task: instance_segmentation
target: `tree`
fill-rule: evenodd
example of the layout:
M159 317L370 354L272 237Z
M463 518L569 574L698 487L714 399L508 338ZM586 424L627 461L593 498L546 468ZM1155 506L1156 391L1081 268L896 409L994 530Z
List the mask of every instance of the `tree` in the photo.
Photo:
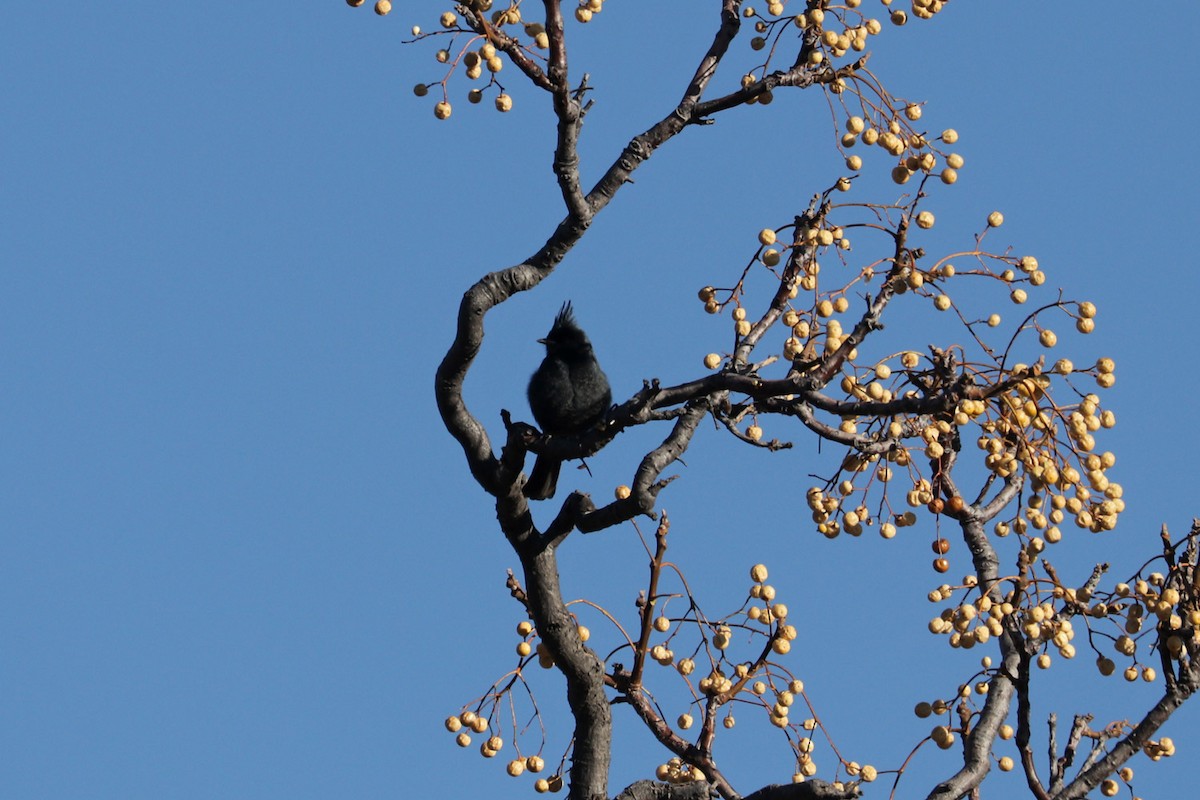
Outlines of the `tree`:
M492 77L470 100L492 91L498 111L514 108L498 74L511 68L550 97L557 126L553 167L566 214L542 246L517 265L486 275L463 296L456 337L437 374L438 406L477 483L495 499L499 525L522 564L508 587L532 621L519 629L521 666L447 725L484 734L483 755L499 755L506 741L493 711L525 683L523 668L535 659L563 673L574 727L570 755L539 788L568 784L574 797L607 797L613 733L610 703L628 705L666 751L657 784L634 784L624 796L739 796L713 753L719 725L731 708L748 704L784 733L799 782L746 796L857 796L882 770L835 755L828 782L813 781L819 713L790 714L806 690L785 664L797 626L756 563L746 604L724 618L703 614L703 589L664 590L669 523L659 507L671 477L664 474L690 448L702 422L710 418L748 448L788 449L788 439L810 434L842 451L803 492L813 528L828 539L875 530L890 540L903 528L931 531L935 572L948 573L951 546L966 546L972 571L929 594L941 611L928 626L956 648L990 650L981 670L952 695L917 706L918 717L941 717L921 743L962 753L956 769L927 791L930 797L956 797L973 792L994 765L1004 772L1018 765L995 752L997 741L1014 737L1019 764L1034 797L1081 797L1093 789L1115 795L1134 754L1168 758L1175 744L1158 729L1197 688L1196 528L1180 539L1164 532L1157 554L1113 583L1105 563L1074 584L1049 561L1047 549L1078 530L1111 531L1124 507L1123 488L1108 475L1116 460L1096 439L1116 422L1100 393L1115 383L1114 363L1103 357L1081 369L1057 352L1062 326L1090 334L1097 311L1091 302L1050 295L1038 259L995 243L1004 217L996 211L965 245L948 245L936 236L927 198L957 182L956 132L927 132L921 103L898 99L867 66L870 37L910 21L901 9L878 23L851 1L840 7L811 1L801 10L770 2L764 12L725 1L679 103L629 143L590 190L583 189L578 146L594 89L567 69L569 29L559 4L549 0L540 11L475 2L442 14L440 31L414 37L437 42L447 73L433 88L435 116L450 118L452 82ZM833 145L845 152L846 170L761 232L741 268L698 289L705 312L733 317L734 339L728 351L708 354L705 374L666 386L654 380L613 408L602 425L574 437L547 437L506 412L503 449L496 455L485 425L466 405L462 386L483 341L484 316L517 293L534 289L563 261L642 164L682 132L748 105L766 105L794 89L824 93L841 130ZM657 519L649 579L631 632L602 659L562 595L556 558L571 532L597 533L648 515ZM1093 729L1090 718L1078 715L1059 744L1052 726L1050 769L1036 763L1032 685L1052 661L1091 651L1103 676L1122 667L1125 678L1161 685L1161 696L1135 723ZM642 456L613 501L598 507L582 492L568 495L543 531L521 491L527 453L591 458L628 430L659 423L668 430L662 443ZM670 665L692 699L693 714L670 720L649 689L648 662ZM885 168L898 189L876 201L854 198L864 173ZM727 65L747 37L759 63L729 79ZM577 23L603 22L596 0L574 11ZM943 10L937 1L912 4L912 18L931 19ZM1014 325L993 311L996 295L1018 308ZM543 763L539 755L509 761L510 775ZM668 617L661 607L677 595L685 610Z

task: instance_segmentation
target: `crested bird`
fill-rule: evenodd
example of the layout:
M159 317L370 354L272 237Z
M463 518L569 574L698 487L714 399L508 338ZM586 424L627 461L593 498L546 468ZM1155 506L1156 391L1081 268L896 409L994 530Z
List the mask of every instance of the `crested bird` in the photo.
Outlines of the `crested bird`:
M584 433L603 419L612 402L612 392L607 378L597 361L590 340L575 320L570 300L561 307L546 338L537 340L547 348L545 358L530 378L527 394L532 413L543 434L551 436L569 436ZM523 488L524 495L531 499L539 500L553 498L562 461L547 455L538 455L533 468Z

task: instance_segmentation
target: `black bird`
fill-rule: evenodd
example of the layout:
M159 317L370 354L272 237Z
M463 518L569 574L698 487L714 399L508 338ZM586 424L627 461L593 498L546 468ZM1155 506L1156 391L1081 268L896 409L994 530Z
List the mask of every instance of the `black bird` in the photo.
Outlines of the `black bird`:
M544 434L552 436L568 436L583 433L601 421L611 405L612 395L608 379L596 360L591 343L585 333L575 321L570 301L563 305L546 337L538 340L547 350L546 357L530 379L527 395L534 418ZM523 489L524 496L540 501L554 496L562 461L549 456L539 455Z

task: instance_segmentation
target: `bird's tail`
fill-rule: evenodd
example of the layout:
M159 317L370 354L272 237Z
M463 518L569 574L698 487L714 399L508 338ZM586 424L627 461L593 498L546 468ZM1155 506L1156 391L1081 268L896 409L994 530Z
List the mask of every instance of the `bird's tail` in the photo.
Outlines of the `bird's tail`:
M522 490L523 494L531 500L543 500L552 498L555 493L562 462L544 455L538 455L533 468Z

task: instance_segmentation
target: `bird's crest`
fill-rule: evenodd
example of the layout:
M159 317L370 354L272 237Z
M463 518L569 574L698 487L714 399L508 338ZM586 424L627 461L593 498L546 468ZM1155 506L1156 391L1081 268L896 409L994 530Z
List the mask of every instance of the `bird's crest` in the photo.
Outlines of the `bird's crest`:
M547 336L539 341L548 347L563 352L569 352L590 353L590 343L586 335L575 320L571 303L567 301L560 309Z
M571 301L567 300L562 306L556 316L552 327L555 329L570 328L574 328L578 327L574 317Z

